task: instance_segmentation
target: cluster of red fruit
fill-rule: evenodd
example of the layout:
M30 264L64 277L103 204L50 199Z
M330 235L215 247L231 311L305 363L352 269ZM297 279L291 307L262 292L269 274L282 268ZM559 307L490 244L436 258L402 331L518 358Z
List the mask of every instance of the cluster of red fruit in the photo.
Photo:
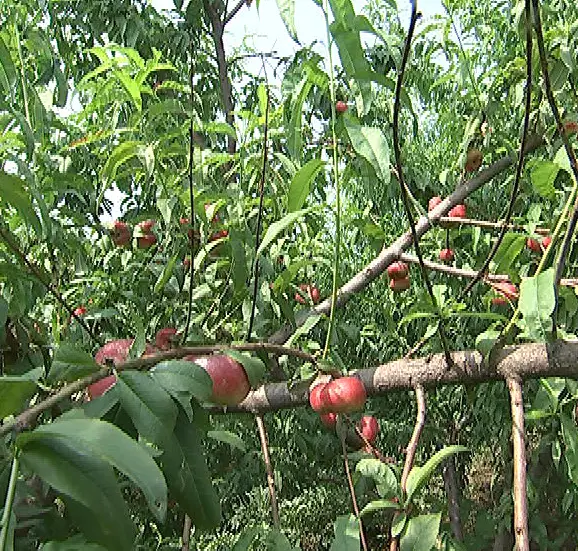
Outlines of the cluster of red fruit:
M213 384L213 389L211 401L216 404L231 406L236 405L245 399L250 390L250 384L246 373L242 365L228 356L219 354L204 357L186 356L184 360L194 362L203 368L209 375ZM101 365L106 365L107 360L112 361L114 365L125 362L128 358L129 351L134 339L119 339L108 342L95 353L95 362ZM155 339L155 347L147 343L143 358L173 347L178 332L173 328L164 328L157 332ZM94 383L87 388L89 399L93 399L100 396L116 383L116 375L110 375Z
M143 249L147 249L157 243L157 236L151 231L157 221L153 220L146 220L139 223L135 226L135 233L138 248ZM111 238L116 247L124 247L130 244L132 239L133 233L130 226L126 223L118 220L114 222L110 232Z
M519 292L517 287L513 283L505 281L506 282L490 282L490 284L494 290L498 293L499 296L493 297L491 301L493 305L497 305L499 306L508 304L509 301L513 301L517 300L519 296Z
M458 204L451 209L448 213L448 217L455 218L466 218L467 210L465 204ZM440 260L445 263L450 263L454 260L455 256L454 251L450 248L445 248L440 251L439 256ZM439 205L442 201L441 197L435 196L430 199L428 203L428 212L431 211Z
M537 240L532 238L528 238L526 242L527 248L534 252L538 253L542 253L544 249L544 252L548 248L552 241L551 237L547 236L542 239L541 243Z
M363 410L367 396L365 388L361 380L356 377L348 376L334 379L327 383L319 383L310 390L309 401L313 410L320 414L321 422L329 429L335 429L338 414L348 414ZM373 416L363 416L356 427L369 443L374 442L379 430L378 422Z
M387 269L387 273L390 279L390 289L394 292L402 292L407 290L410 286L409 267L404 261L396 261L389 265Z
M301 304L306 304L306 299L304 295L308 296L313 304L318 304L320 301L320 292L318 288L314 285L308 284L299 284L299 290L303 292L296 291L295 296L295 301Z

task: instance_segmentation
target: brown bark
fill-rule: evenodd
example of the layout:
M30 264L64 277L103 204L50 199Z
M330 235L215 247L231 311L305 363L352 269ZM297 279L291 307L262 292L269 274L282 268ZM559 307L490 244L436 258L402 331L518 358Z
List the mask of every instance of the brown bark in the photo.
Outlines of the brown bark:
M223 107L227 123L234 127L234 118L233 114L234 106L231 82L229 76L224 44L223 37L225 25L225 17L216 6L214 0L204 0L204 8L211 24L212 35L215 47ZM228 152L233 155L236 151L236 139L229 135L228 142Z
M442 474L443 476L445 489L448 501L448 513L450 520L450 524L453 536L458 541L463 542L463 533L460 514L459 499L460 492L455 467L455 457L452 456L447 459Z
M513 466L514 470L513 483L514 515L514 531L517 551L530 551L528 520L527 485L527 466L525 442L524 413L522 386L521 380L514 376L507 378L511 401L512 425L513 455Z

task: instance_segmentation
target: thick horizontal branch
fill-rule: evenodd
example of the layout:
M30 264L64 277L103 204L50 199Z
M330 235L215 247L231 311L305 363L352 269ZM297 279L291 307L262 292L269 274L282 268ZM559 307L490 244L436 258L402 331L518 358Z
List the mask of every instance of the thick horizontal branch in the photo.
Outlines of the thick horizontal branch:
M422 216L416 223L416 233L419 240L432 226L434 222L438 222L449 210L458 204L463 203L465 199L475 191L512 165L516 159L515 154L503 158L479 173L479 175L461 185L426 216ZM337 301L337 306L341 307L348 302L351 297L365 288L385 271L390 264L399 259L403 251L407 250L412 245L412 236L409 230L388 247L383 249L378 256L374 259L338 290ZM296 325L301 326L311 315L318 314L329 315L331 307L331 298L329 297L313 308L299 312L296 316ZM269 342L280 344L286 342L296 329L290 325L286 325L268 338ZM535 150L543 144L542 138L538 136L533 136L528 139L526 152L529 153Z
M536 343L505 347L493 354L489 363L485 362L481 354L475 351L452 352L453 366L447 367L443 353L419 359L397 360L373 368L357 370L357 375L363 382L369 395L382 395L395 390L413 389L418 383L427 388L447 384L470 384L501 380L516 377L526 379L557 376L578 378L578 342L558 341L548 344ZM290 391L286 383L269 383L251 392L239 406L228 408L227 412L240 412L263 413L302 406L308 403L308 390L302 388L295 392ZM212 411L216 413L224 411L213 407Z

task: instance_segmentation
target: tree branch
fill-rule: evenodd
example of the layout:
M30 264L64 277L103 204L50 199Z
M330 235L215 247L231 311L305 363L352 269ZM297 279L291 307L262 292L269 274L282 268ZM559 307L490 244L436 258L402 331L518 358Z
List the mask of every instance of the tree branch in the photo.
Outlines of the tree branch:
M514 516L514 531L517 551L529 551L530 547L529 541L527 495L526 451L525 446L524 411L522 388L521 380L514 376L507 379L510 394L512 419L513 459L514 476L513 481Z
M403 251L409 248L412 243L412 232L406 232L388 247L383 249L378 256L368 264L338 290L337 306L341 307L347 303L352 296L364 289L384 272L391 263L399 259ZM516 156L512 155L503 158L479 173L475 178L462 184L449 196L426 216L421 217L416 224L416 234L418 239L426 233L432 226L436 222L452 208L456 205L461 203L471 194L513 164L516 160ZM296 316L297 327L302 326L311 315L320 314L329 315L331 306L331 299L327 298L312 309L299 312ZM296 329L294 326L285 325L267 339L272 343L285 343ZM538 136L533 136L528 139L525 152L529 153L539 148L543 143L543 139Z

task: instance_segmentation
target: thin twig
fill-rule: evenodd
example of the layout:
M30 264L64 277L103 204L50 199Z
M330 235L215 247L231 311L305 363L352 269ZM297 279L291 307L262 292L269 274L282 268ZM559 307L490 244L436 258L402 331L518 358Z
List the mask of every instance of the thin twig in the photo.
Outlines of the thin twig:
M481 220L464 218L459 218L444 216L439 219L440 225L450 223L453 225L463 225L479 227L485 229L500 229L504 226L504 222L493 222L485 220ZM527 229L523 226L515 224L506 224L506 229L521 232L527 232ZM533 233L545 236L551 233L549 229L545 228L536 228Z
M19 459L17 455L13 457L10 477L7 490L3 513L0 523L0 550L3 551L7 548L8 537L10 532L11 518L13 511L14 500L19 473Z
M18 257L21 261L37 279L54 297L64 308L80 325L93 341L102 345L102 340L93 332L83 318L75 313L74 308L67 303L63 296L50 281L47 281L42 274L40 269L30 261L24 253L19 248L10 232L7 228L0 226L0 236L7 245Z
M266 103L264 127L263 146L263 154L262 171L259 188L259 203L257 219L257 225L255 237L255 251L253 277L253 290L251 308L251 312L248 326L247 339L250 342L255 315L258 290L259 270L259 263L258 252L261 240L261 233L263 214L264 194L264 190L266 175L267 162L268 158L267 154L268 140L268 126L270 103L270 96L268 86L266 82L266 89L267 99ZM267 82L266 70L265 72L265 81ZM265 71L264 63L263 68Z
M547 98L557 126L557 130L562 140L574 178L578 182L578 168L575 154L564 129L563 123L558 108L552 89L549 75L548 62L545 49L542 28L540 13L540 9L538 0L532 0L534 20L541 68ZM558 294L557 285L561 279L562 275L564 271L571 244L578 221L578 195L577 195L574 206L559 253L556 265L555 280L555 307L551 317L554 321L553 328L555 334L556 330L556 325L555 321L558 307Z
M467 278L474 278L478 272L476 271L461 269L448 265L438 263L424 259L424 265L429 269L453 276ZM509 282L510 280L509 276L505 274L486 274L483 279L486 282ZM560 286L573 287L578 286L578 278L565 278L560 281ZM404 262L413 263L417 264L419 261L416 256L404 252L400 257Z
M413 34L418 17L417 10L417 0L412 0L412 12L401 64L396 85L393 119L393 142L396 162L396 166L405 212L409 222L416 254L419 260L421 272L431 301L435 311L439 313L439 309L427 271L424 265L419 244L419 239L409 203L408 192L404 179L401 158L401 151L399 143L399 118L401 102L401 96L404 73L409 55ZM444 323L439 315L438 331L443 349L449 365L451 360L450 349L445 331Z
M238 3L224 18L223 26L226 26L238 12L242 9L243 5L247 4L246 0L240 0Z
M475 285L482 278L496 254L508 230L508 225L512 216L521 178L525 155L526 144L529 129L531 106L532 78L532 35L530 19L530 0L525 0L525 8L526 50L526 86L525 109L523 131L519 152L516 172L506 215L498 237L494 243L490 252L476 276L465 288L461 294L462 297L467 295Z
M276 496L274 472L270 457L266 430L262 415L256 415L256 420L266 472L270 498L271 500L271 508L274 527L278 529L280 525L280 520L278 506Z
M426 400L424 387L420 384L415 385L415 391L417 407L416 419L413 432L406 450L406 456L400 484L403 493L406 492L407 479L413 467L418 444L425 425L426 415ZM399 536L390 540L390 551L396 551L399 546ZM400 515L397 511L395 516Z
M455 466L455 457L452 456L446 459L445 466L442 472L448 503L448 515L450 519L450 524L454 539L463 543L463 533L460 513L459 500L459 489Z
M516 551L529 551L528 509L527 500L527 483L525 438L523 397L521 379L512 377L507 380L510 395L512 419L513 459L514 477L513 481L514 515L514 528L516 544Z
M361 516L358 505L353 482L349 466L345 434L344 430L340 435L340 440L341 440L345 471L353 506L354 513L358 520L359 524L360 537L363 550L368 551L368 548L366 540Z
M185 515L183 524L182 543L181 551L190 551L190 538L192 523L191 518L186 513Z
M422 432L425 425L426 415L426 400L424 387L419 383L415 388L415 393L417 408L416 419L412 436L406 450L406 457L401 479L401 489L405 492L406 488L407 478L413 466L417 449Z
M194 114L195 110L194 89L194 41L191 41L191 54L190 77L191 99L191 117L189 131L189 156L188 179L190 207L190 215L191 233L189 241L191 255L189 291L185 328L181 340L181 344L185 343L188 337L192 313L192 309L194 285L194 276L195 272L194 263L194 247L195 225L194 192L193 171L194 173Z

